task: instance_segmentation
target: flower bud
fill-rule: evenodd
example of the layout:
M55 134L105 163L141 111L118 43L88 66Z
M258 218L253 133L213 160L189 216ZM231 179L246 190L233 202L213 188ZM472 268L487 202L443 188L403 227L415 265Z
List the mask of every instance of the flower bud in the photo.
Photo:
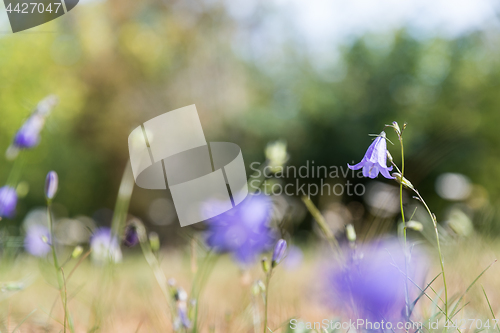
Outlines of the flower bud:
M287 243L284 239L280 239L275 246L273 253L272 262L271 266L274 268L276 266L282 261L286 254L287 244Z
M23 282L19 282L15 281L17 282L7 282L0 285L0 292L7 292L20 291L24 289L25 289L25 285Z
M252 294L255 296L257 296L261 294L261 289L258 282L260 281L256 281L252 286Z
M282 140L272 142L267 145L265 151L265 155L269 163L272 172L278 172L283 165L285 164L289 157L287 153L287 143Z
M18 199L17 194L15 189L9 186L4 186L0 188L0 217L7 217L9 218L14 217L17 203Z
M401 135L401 131L399 126L397 122L395 121L392 122L392 127L393 127L397 135L399 136Z
M72 258L77 259L83 252L83 247L79 245L75 247L72 253Z
M176 285L176 280L173 278L169 278L167 281L168 286L171 287L175 287Z
M347 226L346 224L346 233L347 239L351 242L355 242L356 240L356 233L354 228L352 224L348 224Z
M406 227L409 229L411 229L417 231L421 231L423 230L423 226L422 223L415 221L410 221L406 223Z
M257 282L261 290L261 292L265 292L266 291L266 287L263 281L262 280L258 280Z
M151 249L155 252L159 250L160 248L160 242L158 234L155 232L150 232L149 235L149 240Z
M393 162L393 158L389 151L388 150L386 151L387 157L387 158L390 164L394 163Z
M187 301L188 297L188 295L186 291L182 288L181 287L177 288L177 291L175 295L175 300L178 301L184 302Z
M414 186L412 185L410 181L403 177L402 177L400 173L392 173L392 175L396 180L398 183L402 184L406 187L410 189L414 190Z
M267 257L264 257L261 262L262 266L262 268L264 272L265 273L269 272L270 268L269 261Z
M56 172L55 171L51 171L47 174L46 178L45 187L45 195L47 200L50 201L54 198L58 189L58 176Z
M42 235L41 237L42 241L46 244L49 244L49 239L46 235Z

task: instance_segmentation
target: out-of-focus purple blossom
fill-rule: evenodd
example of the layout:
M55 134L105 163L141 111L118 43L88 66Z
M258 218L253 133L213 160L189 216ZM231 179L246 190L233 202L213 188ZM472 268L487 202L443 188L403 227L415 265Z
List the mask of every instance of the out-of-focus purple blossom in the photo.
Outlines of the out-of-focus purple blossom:
M292 246L288 247L287 255L283 261L283 267L287 270L293 270L298 268L301 264L303 260L303 254L300 248L296 246L290 245Z
M24 241L25 250L33 256L42 257L46 256L51 250L50 244L51 240L50 233L48 228L42 225L35 224L28 227Z
M90 246L92 250L91 254L92 260L98 263L115 262L120 262L122 259L122 255L118 240L112 233L111 229L106 227L103 227L96 229L90 240Z
M55 95L49 95L43 99L38 103L34 113L44 116L47 116L52 110L56 105L58 102L58 97Z
M208 228L206 235L206 241L208 245L218 252L230 252L240 264L246 265L254 262L260 253L270 250L276 238L275 232L269 226L271 216L272 204L270 198L264 195L251 195L238 205L232 209L224 213L213 218L207 222Z
M284 239L280 239L276 244L273 252L272 261L272 267L276 266L282 261L286 254L287 247L287 243Z
M12 146L8 148L11 152L10 154L13 158L17 155L16 151L19 149L27 149L32 148L38 144L40 139L40 133L43 128L46 118L52 109L57 103L57 97L54 95L50 95L39 102L36 108L29 118L28 118L15 135Z
M127 247L132 247L136 245L139 241L139 238L137 232L136 227L132 225L129 225L125 228L124 243Z
M185 328L190 328L191 324L191 323L188 317L187 310L185 307L178 307L178 317L180 321L180 324Z
M51 171L47 174L46 178L45 187L45 195L48 200L52 200L55 196L58 189L58 176L56 172L55 171Z
M4 186L0 188L0 217L10 218L14 216L17 203L17 195L16 190L12 187L8 186Z
M378 176L379 172L386 178L391 179L395 179L388 172L392 170L392 166L387 168L387 155L386 136L385 132L381 132L369 147L366 152L362 160L358 164L354 165L347 165L352 170L358 170L363 168L363 176L368 177L373 179Z
M13 141L14 146L18 148L27 149L32 148L38 144L40 139L40 133L42 129L46 119L42 116L37 114L32 114L21 127L16 134Z
M183 288L177 288L175 293L174 298L176 302L177 312L178 315L174 324L175 330L180 330L181 327L188 328L192 325L188 317L187 305L188 295Z
M404 253L402 248L398 242L385 240L359 246L356 250L350 250L351 256L339 267L331 267L327 274L326 288L328 300L331 304L340 308L350 307L353 315L357 315L361 319L376 321L387 320L391 321L402 320L405 307L405 273ZM424 270L422 258L415 250L408 265L408 276L418 283ZM414 299L417 290L409 281L410 299Z

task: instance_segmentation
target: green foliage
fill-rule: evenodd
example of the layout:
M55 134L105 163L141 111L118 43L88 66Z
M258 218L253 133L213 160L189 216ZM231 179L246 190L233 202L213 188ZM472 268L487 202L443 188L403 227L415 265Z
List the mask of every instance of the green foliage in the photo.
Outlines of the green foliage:
M316 164L343 166L359 157L359 150L370 142L365 133L379 133L382 129L376 124L406 121L413 130L407 132L407 176L433 204L439 214L447 204L434 195L434 179L442 172L461 172L470 177L486 194L488 202L477 208L491 213L475 222L486 232L496 229L495 207L500 197L500 154L496 153L500 142L497 125L500 121L498 83L500 79L499 50L491 46L498 35L494 32L476 32L450 40L439 38L416 38L404 29L387 35L367 35L345 44L331 47L331 54L320 58L304 49L298 38L291 36L284 43L268 46L262 54L252 46L252 29L232 19L221 4L206 5L195 8L185 5L145 1L97 2L80 6L69 15L34 29L32 33L9 35L0 40L2 87L0 91L0 151L5 151L15 132L40 98L50 93L60 96L60 104L49 119L39 148L28 152L23 178L29 182L31 190L19 205L19 219L31 208L43 202L42 183L47 170L55 169L61 177L60 201L69 215L90 214L102 207L112 208L121 173L128 159L127 137L131 129L144 121L169 110L196 103L209 141L224 140L235 142L242 146L247 164L263 160L262 148L268 141L283 138L287 140L292 159L289 164L300 166L306 160L314 160ZM144 217L151 198L159 194L140 191L141 200L132 200L131 212ZM0 181L4 182L12 165L4 160L0 165Z

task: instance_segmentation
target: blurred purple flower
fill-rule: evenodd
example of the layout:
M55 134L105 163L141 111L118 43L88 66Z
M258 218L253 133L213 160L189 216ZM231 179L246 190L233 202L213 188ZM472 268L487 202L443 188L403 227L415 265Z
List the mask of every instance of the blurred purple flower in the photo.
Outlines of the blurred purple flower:
M10 218L14 216L17 203L17 195L16 190L12 187L8 186L4 186L0 188L0 217L5 217Z
M269 197L262 195L251 195L238 205L232 209L224 213L213 218L207 222L208 228L206 235L206 241L208 245L218 252L231 252L238 262L245 265L254 262L260 253L270 250L276 238L275 234L269 226L271 215L272 203Z
M15 135L12 146L9 148L13 157L17 156L17 149L28 149L38 145L40 138L40 133L43 128L45 121L45 119L58 101L57 97L54 95L49 95L39 102L36 108L30 116L21 127Z
M31 148L37 145L40 139L40 133L43 127L45 120L43 116L35 113L28 118L15 135L13 145L18 148L22 148L26 149Z
M288 270L293 270L299 267L301 264L303 260L303 254L300 248L296 246L291 245L288 249L287 255L283 261L283 267Z
M280 239L276 244L273 252L272 261L272 267L276 266L282 261L286 254L287 247L287 243L284 239Z
M326 274L327 278L326 283L329 301L335 306L344 307L348 305L359 318L373 321L390 320L388 321L401 320L405 310L405 298L404 255L403 250L397 241L390 241L386 240L360 246L351 252L351 257L345 262L343 267L334 267ZM421 274L424 270L422 258L414 251L411 261L408 265L409 269L408 274L414 281L418 281L417 274ZM413 284L409 282L410 299L413 300L417 291Z
M391 179L395 179L388 172L392 170L392 166L388 168L386 163L387 159L387 155L386 136L385 132L381 132L379 136L372 143L367 150L362 160L358 164L354 165L348 165L349 169L354 170L358 170L363 168L363 176L368 177L373 179L378 176L379 172L386 178Z
M178 317L175 319L174 326L176 331L180 330L181 327L188 328L192 325L188 317L187 304L188 296L185 290L181 288L177 288L176 292L174 296L176 303Z
M47 227L42 225L36 224L28 227L25 238L24 243L25 250L33 256L42 257L46 255L51 251L50 242L51 240L50 233Z
M52 200L55 196L56 193L58 189L58 176L56 172L55 171L51 171L47 174L46 178L45 187L45 195L48 200Z
M136 245L139 241L139 238L137 232L136 227L132 225L128 225L125 229L124 244L128 247L132 247Z
M180 322L181 326L185 328L190 328L191 324L187 314L187 309L184 307L178 307L178 315Z
M102 227L97 229L96 229L90 240L90 246L92 250L91 254L92 258L95 262L101 263L105 263L109 261L114 262L120 262L122 258L122 255L118 240L112 233L111 229L106 227Z

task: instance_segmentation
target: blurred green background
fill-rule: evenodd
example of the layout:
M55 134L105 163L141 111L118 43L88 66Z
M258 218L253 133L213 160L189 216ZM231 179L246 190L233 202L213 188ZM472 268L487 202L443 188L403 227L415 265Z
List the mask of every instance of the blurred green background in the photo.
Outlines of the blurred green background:
M145 121L165 112L196 103L207 141L232 141L242 148L248 175L250 162L265 160L264 149L268 141L286 139L291 158L288 164L299 166L314 160L316 165L341 166L360 160L371 141L367 134L378 133L393 120L409 123L405 133L406 175L431 203L442 221L451 205L459 205L480 232L493 236L500 228L498 209L500 194L500 32L495 7L486 7L482 16L471 10L456 14L456 21L465 26L455 29L446 19L442 25L417 25L408 17L382 28L352 24L325 26L326 31L343 33L335 37L320 34L322 20L328 22L354 14L361 21L374 22L395 21L382 9L369 14L340 6L322 9L318 1L305 3L280 1L247 3L242 1L152 1L110 0L84 2L63 17L28 31L15 34L5 33L0 36L0 151L5 152L15 133L40 99L51 93L58 95L60 102L48 119L39 146L27 152L22 178L29 184L29 193L19 201L17 217L10 223L19 224L30 209L44 205L43 184L48 170L56 170L60 177L60 191L57 198L59 216L74 217L80 215L93 216L99 225L109 222L109 209L113 209L120 180L128 158L127 137L131 130ZM470 179L471 191L468 197L450 202L436 193L436 178L445 172L461 173ZM169 198L169 192L143 190L136 187L129 212L152 224L151 204L159 198ZM0 157L0 185L6 181L12 163ZM164 235L177 228L178 222L170 220L155 226ZM336 202L366 201L359 197L327 199ZM309 228L308 217L300 215L301 228ZM397 146L390 147L396 162L400 159ZM454 3L443 1L451 6L440 10L444 16ZM304 23L301 19L309 9L310 19ZM397 141L393 132L387 130L390 140ZM3 21L3 30L9 30L8 23ZM385 0L388 9L395 3ZM319 183L319 178L306 181Z

